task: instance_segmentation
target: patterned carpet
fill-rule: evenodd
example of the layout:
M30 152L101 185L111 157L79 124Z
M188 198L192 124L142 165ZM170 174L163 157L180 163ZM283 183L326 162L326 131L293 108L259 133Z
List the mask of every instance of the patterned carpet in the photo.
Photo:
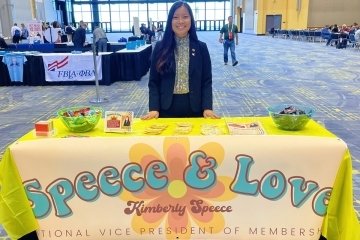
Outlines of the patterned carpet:
M360 210L360 87L360 73L359 69L360 57L360 51L353 49L336 49L332 47L326 47L325 43L300 41L285 39L274 38L267 36L239 35L239 45L235 48L239 64L235 67L223 64L223 49L221 44L217 42L219 34L215 32L199 32L199 38L207 43L211 55L213 68L214 110L222 116L238 116L267 115L266 107L279 102L298 103L314 106L316 110L315 119L322 122L326 127L346 142L352 154L353 164L354 201L358 214ZM65 106L89 104L89 100L94 99L96 95L94 86L58 86L40 87L15 86L11 87L0 87L0 152L4 151L6 146L33 128L35 121L44 120L55 116L57 109ZM136 118L147 112L147 88L148 74L139 81L116 82L110 86L100 86L101 97L106 97L110 101L100 105L107 110L115 110L134 111ZM0 239L7 239L0 228Z

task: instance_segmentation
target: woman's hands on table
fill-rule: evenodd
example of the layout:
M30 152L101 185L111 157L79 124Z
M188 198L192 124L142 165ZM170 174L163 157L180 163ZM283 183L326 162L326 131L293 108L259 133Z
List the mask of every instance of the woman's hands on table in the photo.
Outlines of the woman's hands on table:
M157 111L151 111L145 115L141 117L142 120L146 120L155 119L153 118L157 119L159 116L159 112Z
M207 109L203 111L203 114L204 118L207 118L217 119L221 118L212 111L212 110Z

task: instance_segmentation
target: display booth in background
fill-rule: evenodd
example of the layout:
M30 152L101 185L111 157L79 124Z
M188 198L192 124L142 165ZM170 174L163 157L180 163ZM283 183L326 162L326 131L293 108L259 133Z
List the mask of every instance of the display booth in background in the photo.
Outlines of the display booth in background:
M43 37L42 22L40 21L33 21L26 23L27 29L28 27L29 35L29 43L43 43Z

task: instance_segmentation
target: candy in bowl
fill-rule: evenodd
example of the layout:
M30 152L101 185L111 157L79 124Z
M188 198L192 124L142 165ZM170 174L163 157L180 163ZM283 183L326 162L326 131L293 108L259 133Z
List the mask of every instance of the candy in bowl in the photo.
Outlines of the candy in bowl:
M58 116L66 127L72 132L87 132L95 128L99 121L102 117L102 112L103 112L102 108L98 107L90 106L88 107L69 107L60 109L57 113Z
M274 123L279 129L286 130L294 131L303 129L312 117L314 112L313 108L301 105L293 104L279 104L268 107L268 112Z

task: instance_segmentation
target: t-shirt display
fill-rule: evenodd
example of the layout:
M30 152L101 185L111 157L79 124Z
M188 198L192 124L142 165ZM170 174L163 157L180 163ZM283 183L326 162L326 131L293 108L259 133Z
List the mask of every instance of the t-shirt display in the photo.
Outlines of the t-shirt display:
M3 60L3 61L6 65L8 69L11 81L14 82L23 82L23 66L26 61L27 61L25 56L23 54L19 54L15 53L17 54L8 54L4 55Z

